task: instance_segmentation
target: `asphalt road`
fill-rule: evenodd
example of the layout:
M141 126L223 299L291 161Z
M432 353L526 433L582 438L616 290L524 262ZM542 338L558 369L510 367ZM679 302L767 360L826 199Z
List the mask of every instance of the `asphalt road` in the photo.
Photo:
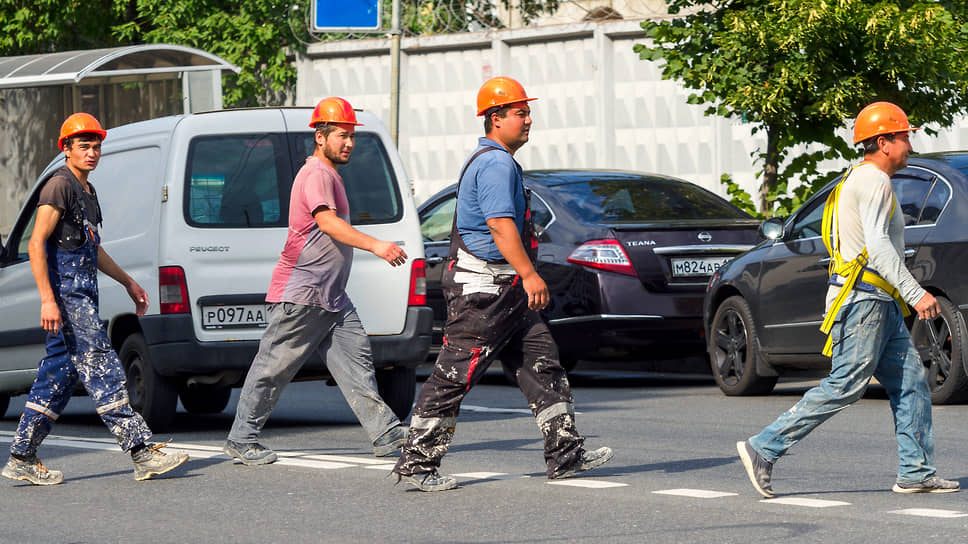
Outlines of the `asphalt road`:
M426 494L392 483L387 464L371 455L364 434L336 389L317 382L292 384L263 433L264 443L281 453L280 463L256 468L234 464L219 452L234 413L235 397L225 413L199 417L180 412L174 431L160 437L191 453L193 460L167 477L144 482L133 482L129 457L119 452L85 397L75 397L40 452L46 465L65 471L65 484L43 488L0 480L0 542L22 543L69 542L449 542L497 543L600 542L839 542L958 540L968 531L968 492L943 495L897 495L890 491L897 463L890 410L882 391L873 388L861 402L821 426L777 465L773 475L777 499L763 501L752 489L735 454L734 443L756 432L796 401L808 383L783 384L769 397L725 398L709 379L629 373L580 371L573 378L579 427L591 448L607 444L617 452L611 463L580 478L556 482L545 479L539 434L519 392L493 373L468 395L443 472L459 475L459 490ZM968 485L965 421L968 405L935 408L936 461L941 475ZM25 398L18 397L0 422L0 444L8 445Z

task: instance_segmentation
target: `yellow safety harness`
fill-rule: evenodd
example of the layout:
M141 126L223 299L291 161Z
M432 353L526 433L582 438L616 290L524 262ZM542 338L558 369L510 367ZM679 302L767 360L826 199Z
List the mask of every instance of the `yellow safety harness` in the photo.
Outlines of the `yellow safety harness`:
M830 332L838 312L852 290L857 287L880 288L894 298L899 305L904 317L910 316L910 310L901 297L899 291L875 271L866 267L869 257L866 246L857 257L850 261L845 261L840 252L840 242L837 216L839 194L844 182L856 167L865 164L862 162L849 170L840 183L832 190L825 203L822 224L822 236L824 244L831 258L828 271L831 284L838 285L836 278L843 278L842 288L831 305L820 328L827 338L822 354L832 356L832 339ZM893 217L896 200L896 196L891 208L890 217Z

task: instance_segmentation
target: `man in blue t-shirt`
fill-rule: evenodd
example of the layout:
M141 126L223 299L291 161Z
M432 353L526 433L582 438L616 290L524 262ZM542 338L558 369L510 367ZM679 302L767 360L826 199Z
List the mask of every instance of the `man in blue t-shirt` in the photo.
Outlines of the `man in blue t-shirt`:
M544 455L549 479L566 478L606 463L613 455L607 446L588 452L582 446L584 440L575 428L573 400L565 371L559 363L557 348L547 326L538 312L550 302L547 286L534 268L536 245L521 168L512 155L527 142L532 122L526 92L516 80L500 76L484 83L478 94L478 116L484 116L485 137L465 164L459 180L454 226L452 230L450 262L441 279L448 310L443 343L434 370L421 389L412 417L409 438L393 471L398 477L424 491L440 491L458 487L455 477L439 475L438 468L452 438L461 402L469 390L480 380L490 363L499 358L507 370L516 377L544 437Z

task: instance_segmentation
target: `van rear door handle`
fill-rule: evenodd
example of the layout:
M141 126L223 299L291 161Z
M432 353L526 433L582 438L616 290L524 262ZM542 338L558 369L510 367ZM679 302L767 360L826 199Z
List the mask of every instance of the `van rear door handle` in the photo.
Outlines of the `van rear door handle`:
M818 264L824 265L828 265L831 259L829 256L827 257L825 257L818 260Z
M914 256L916 252L916 248L907 248L904 250L904 254L905 258L909 258Z
M434 256L430 257L426 257L425 260L426 264L432 265L436 265L441 263L444 261L444 257L437 256Z

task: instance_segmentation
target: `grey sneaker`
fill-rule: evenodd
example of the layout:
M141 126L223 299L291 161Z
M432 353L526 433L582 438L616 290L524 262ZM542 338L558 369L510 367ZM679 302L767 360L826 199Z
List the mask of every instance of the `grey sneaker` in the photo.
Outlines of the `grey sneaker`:
M188 461L189 457L186 453L178 452L180 453L165 454L160 450L168 444L167 443L150 445L131 457L134 463L134 479L138 481L146 480L158 475L166 473Z
M897 493L949 493L959 491L960 487L959 482L943 479L937 476L933 476L926 480L916 483L895 483L892 490Z
M608 447L602 447L592 451L583 451L579 460L571 467L553 476L552 479L560 479L572 477L582 472L595 468L604 464L613 458L613 451Z
M257 465L270 464L276 461L278 457L276 453L258 443L240 443L229 440L228 439L223 447L223 452L227 455L242 462L244 465Z
M737 450L751 482L756 490L763 496L767 498L771 498L775 496L771 485L771 478L773 463L766 460L757 453L747 441L736 442Z
M385 457L399 451L402 446L406 443L408 436L408 427L402 425L398 425L385 433L376 440L373 444L374 455L378 457Z
M442 476L436 470L431 472L411 475L406 475L395 473L397 477L397 484L402 481L413 485L421 491L430 492L449 490L458 487L458 483L457 479L451 476Z
M47 469L35 455L30 460L21 460L11 456L2 470L2 476L10 479L27 481L36 485L53 485L60 484L64 479L61 471Z

